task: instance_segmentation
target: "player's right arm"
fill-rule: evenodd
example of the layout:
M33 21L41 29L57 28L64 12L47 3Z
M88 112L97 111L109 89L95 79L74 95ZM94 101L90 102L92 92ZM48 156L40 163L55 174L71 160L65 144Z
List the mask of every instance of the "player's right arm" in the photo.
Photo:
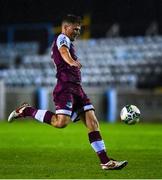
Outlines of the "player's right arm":
M62 57L65 61L67 63L71 66L75 66L76 67L81 68L81 65L79 61L75 60L72 58L68 48L64 45L60 47L59 50L60 53Z
M81 68L81 65L79 61L78 60L74 60L71 55L69 49L70 49L70 45L71 43L69 38L63 34L60 34L57 39L57 42L56 43L61 56L62 56L63 60L71 66L75 66L76 67Z

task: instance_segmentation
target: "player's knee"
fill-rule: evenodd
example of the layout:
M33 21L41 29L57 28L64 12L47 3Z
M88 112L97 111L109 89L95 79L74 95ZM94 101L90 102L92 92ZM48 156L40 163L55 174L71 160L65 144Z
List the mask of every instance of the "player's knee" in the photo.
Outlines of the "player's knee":
M55 127L60 128L64 128L68 125L70 118L65 116L66 117L58 117L56 122Z
M68 125L67 121L63 120L58 120L56 126L58 128L64 128Z
M55 124L56 129L57 128L61 128L59 129L64 128L68 125L66 124L59 123Z

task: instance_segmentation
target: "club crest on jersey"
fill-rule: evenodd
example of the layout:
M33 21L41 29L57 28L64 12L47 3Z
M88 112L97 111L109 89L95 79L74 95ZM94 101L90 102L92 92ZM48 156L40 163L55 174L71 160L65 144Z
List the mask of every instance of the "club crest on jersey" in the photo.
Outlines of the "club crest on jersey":
M60 41L60 45L67 44L65 40L61 40L63 41Z
M72 102L68 101L66 104L66 107L71 108L72 108Z
M60 41L60 45L64 45L63 44L67 45L67 42L65 37Z

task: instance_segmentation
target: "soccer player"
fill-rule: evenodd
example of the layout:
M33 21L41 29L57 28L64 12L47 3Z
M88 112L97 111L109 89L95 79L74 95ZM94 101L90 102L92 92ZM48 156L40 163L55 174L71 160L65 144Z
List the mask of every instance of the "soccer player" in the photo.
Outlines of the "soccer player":
M63 18L61 28L62 26L62 32L54 39L52 47L52 51L51 56L53 60L57 70L57 74L56 75L57 79L57 83L54 89L53 93L53 97L56 109L55 113L51 112L52 111L37 109L31 106L27 103L23 104L11 113L8 118L9 122L15 119L23 117L31 117L43 123L46 123L53 126L57 128L61 128L66 127L69 123L71 121L75 122L81 118L88 130L89 141L92 147L98 156L100 162L101 168L106 170L121 169L127 165L128 161L117 161L110 158L107 154L104 142L101 135L99 128L99 124L95 114L94 108L92 104L86 94L82 88L81 81L81 72L80 70L82 66L79 59L76 55L73 43L76 39L80 33L81 27L81 18L78 16L72 15L68 15Z

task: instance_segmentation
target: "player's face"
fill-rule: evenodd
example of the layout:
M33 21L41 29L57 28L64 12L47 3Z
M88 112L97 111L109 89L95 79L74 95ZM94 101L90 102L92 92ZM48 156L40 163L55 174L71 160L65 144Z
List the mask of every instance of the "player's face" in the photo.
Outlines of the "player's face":
M78 24L68 24L66 28L66 33L68 37L69 37L71 41L74 41L80 34L81 26Z

